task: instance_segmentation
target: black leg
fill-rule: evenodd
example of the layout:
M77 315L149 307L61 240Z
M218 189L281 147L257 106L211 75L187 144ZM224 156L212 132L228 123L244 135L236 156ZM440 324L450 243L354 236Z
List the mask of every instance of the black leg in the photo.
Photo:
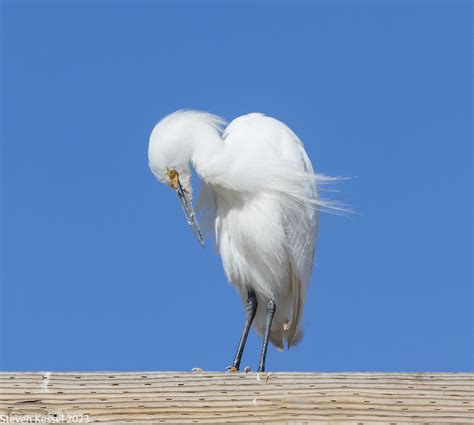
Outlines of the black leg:
M267 304L267 310L266 325L262 348L259 365L258 372L265 372L265 362L268 345L270 334L273 319L276 309L276 305L274 301L270 300Z
M233 368L238 371L240 366L242 356L248 335L251 325L256 313L258 303L255 293L252 289L248 289L248 295L246 309L247 316L243 330L238 347L232 367Z

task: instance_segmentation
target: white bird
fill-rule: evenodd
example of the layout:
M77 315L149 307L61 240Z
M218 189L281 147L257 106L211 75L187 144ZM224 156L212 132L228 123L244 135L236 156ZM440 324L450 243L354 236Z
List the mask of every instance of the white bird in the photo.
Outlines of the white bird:
M320 200L316 186L330 178L313 173L313 168L302 143L292 130L280 121L259 113L253 113L239 117L227 125L222 118L205 112L185 110L170 114L155 126L150 137L148 154L150 168L159 181L172 187L177 193L189 223L199 242L204 245L203 239L192 204L191 165L200 178L201 190L196 209L202 211L207 227L214 227L216 242L228 280L235 285L245 305L247 317L231 370L239 370L246 339L251 325L264 338L258 371L264 371L268 341L282 351L284 339L289 347L299 342L302 336L301 321L303 309L312 272L320 207L334 207L329 201Z

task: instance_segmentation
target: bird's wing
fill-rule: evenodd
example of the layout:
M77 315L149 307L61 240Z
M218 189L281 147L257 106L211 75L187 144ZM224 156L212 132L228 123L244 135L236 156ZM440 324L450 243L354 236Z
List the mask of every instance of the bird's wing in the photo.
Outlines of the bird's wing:
M240 117L230 123L223 134L223 139L235 152L235 162L229 170L237 170L229 180L237 182L249 192L272 194L278 201L280 207L282 224L285 230L291 277L292 302L290 320L284 333L289 346L298 342L301 335L299 324L312 272L319 218L319 207L325 205L318 197L316 186L319 176L314 174L312 165L299 138L284 124L275 119L254 113Z
M287 250L290 260L290 271L292 298L293 302L291 320L284 335L289 347L299 342L302 332L299 324L300 322L313 268L313 263L316 245L316 238L319 225L319 208L317 203L304 201L305 197L309 201L317 200L318 196L315 181L302 179L299 183L301 187L301 198L288 197L284 205L282 217L287 239ZM302 172L313 175L313 168L302 143L294 133L290 132L287 140L297 151L299 167ZM299 184L295 180L294 184Z
M317 183L325 177L316 174L301 141L292 130L280 121L259 113L252 113L235 119L228 125L223 134L223 140L235 150L235 162L230 166L230 170L237 170L229 181L238 182L250 192L261 193L273 193L278 199L284 219L284 223L288 236L288 243L294 270L302 281L307 282L311 275L316 236L319 220L319 208L328 206L326 201L320 200L317 190Z
M303 283L307 284L311 276L316 234L318 228L320 207L326 207L330 204L320 199L317 190L317 183L325 177L316 174L301 141L292 130L280 121L259 113L252 113L235 119L228 125L223 134L224 141L235 153L235 161L229 168L232 175L227 179L242 186L234 188L257 193L272 193L278 199L288 237L288 245L293 268Z

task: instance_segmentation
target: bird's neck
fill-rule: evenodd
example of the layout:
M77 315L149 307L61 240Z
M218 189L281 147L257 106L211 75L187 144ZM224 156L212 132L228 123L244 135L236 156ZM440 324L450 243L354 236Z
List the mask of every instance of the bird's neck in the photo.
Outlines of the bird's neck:
M209 184L213 184L223 172L223 166L226 164L225 157L226 152L225 145L219 132L210 126L207 128L201 128L200 131L195 132L192 137L192 149L191 164L201 179L202 179Z

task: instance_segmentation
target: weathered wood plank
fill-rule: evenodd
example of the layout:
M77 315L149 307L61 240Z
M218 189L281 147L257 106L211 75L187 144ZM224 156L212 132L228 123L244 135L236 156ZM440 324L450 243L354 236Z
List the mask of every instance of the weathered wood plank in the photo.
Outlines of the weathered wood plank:
M203 372L194 373L160 372L125 373L121 372L73 373L39 372L14 373L2 372L0 376L0 423L25 418L56 420L60 423L76 423L99 422L103 423L212 424L224 423L239 424L314 424L335 423L343 425L376 424L474 424L474 374L456 373L243 373L236 374Z

